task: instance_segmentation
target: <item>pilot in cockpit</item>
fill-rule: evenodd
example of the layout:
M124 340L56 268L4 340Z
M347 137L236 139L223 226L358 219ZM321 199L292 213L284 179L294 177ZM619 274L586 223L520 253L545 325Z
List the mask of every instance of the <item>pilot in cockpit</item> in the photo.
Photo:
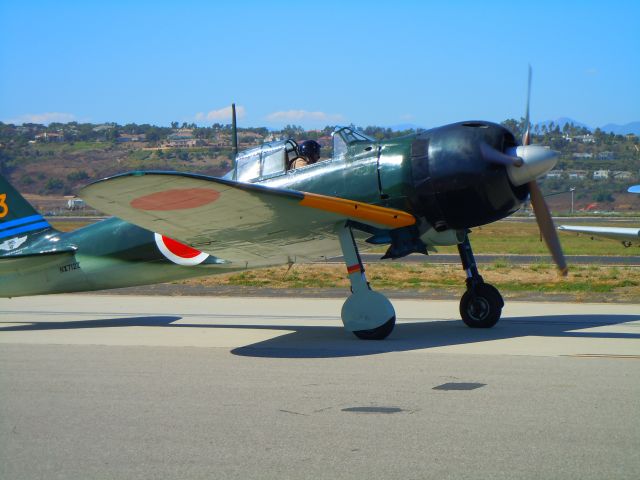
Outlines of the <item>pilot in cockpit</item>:
M293 169L316 163L320 158L320 151L321 147L319 143L313 140L307 140L298 145L298 151L300 155L292 162L291 167Z

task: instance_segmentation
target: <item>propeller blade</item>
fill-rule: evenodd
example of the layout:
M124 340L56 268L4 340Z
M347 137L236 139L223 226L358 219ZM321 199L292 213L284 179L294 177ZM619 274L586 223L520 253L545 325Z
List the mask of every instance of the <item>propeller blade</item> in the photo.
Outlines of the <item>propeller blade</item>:
M565 259L557 232L551 215L537 182L535 180L529 182L530 198L538 225L542 236L562 276L566 276L568 272L567 264Z
M532 69L530 64L528 70L528 77L527 98L525 118L525 131L523 136L522 145L529 145L531 140L530 135L530 101L531 89Z

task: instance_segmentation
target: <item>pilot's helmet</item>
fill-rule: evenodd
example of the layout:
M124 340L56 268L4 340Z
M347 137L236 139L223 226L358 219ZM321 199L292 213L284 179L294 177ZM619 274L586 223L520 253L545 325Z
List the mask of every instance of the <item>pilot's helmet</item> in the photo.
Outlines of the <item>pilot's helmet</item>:
M319 143L313 140L306 140L299 145L299 153L309 159L310 163L313 163L318 161L320 157L320 151L321 147Z

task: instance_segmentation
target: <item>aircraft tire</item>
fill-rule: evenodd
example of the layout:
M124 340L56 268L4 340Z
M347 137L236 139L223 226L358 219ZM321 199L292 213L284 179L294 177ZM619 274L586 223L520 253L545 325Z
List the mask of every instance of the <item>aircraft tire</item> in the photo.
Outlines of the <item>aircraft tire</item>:
M386 338L393 330L395 326L396 317L394 316L382 325L373 329L355 331L353 332L355 336L362 340L382 340Z
M491 328L499 321L504 303L502 297L497 289L491 285L482 283L484 284L477 285L474 291L467 290L460 300L460 312L463 322L468 326L472 328Z

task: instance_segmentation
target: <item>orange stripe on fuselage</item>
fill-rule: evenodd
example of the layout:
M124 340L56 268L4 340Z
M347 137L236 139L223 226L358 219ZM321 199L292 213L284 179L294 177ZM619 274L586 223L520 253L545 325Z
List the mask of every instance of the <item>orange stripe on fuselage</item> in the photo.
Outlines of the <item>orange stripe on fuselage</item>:
M379 224L395 228L403 227L415 224L416 220L414 216L404 211L368 204L340 198L308 193L304 192L304 198L300 201L300 205L343 215L350 218L354 218Z

